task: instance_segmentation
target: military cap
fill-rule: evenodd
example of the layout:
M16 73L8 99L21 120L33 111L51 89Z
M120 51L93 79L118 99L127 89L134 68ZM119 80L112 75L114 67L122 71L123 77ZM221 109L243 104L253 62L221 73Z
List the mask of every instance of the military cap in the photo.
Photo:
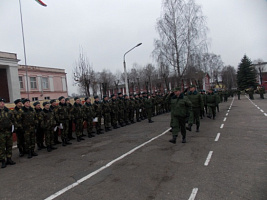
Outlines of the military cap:
M24 104L29 101L30 103L30 100L26 98L22 100L23 105Z
M95 97L94 95L94 99L96 99L100 97L96 95Z
M36 106L41 103L37 101L38 102L33 103L33 106Z
M190 88L196 87L196 86L192 84L191 86L190 84Z
M89 97L85 97L84 101L85 99L85 101L89 99Z
M113 94L112 93L111 98L115 96L115 94Z
M0 102L5 102L5 100L4 99L0 97Z
M51 104L57 101L55 99L51 99L53 100L50 100L50 104Z
M118 95L121 95L123 93L119 92Z
M48 102L43 102L43 106L45 106L50 103Z
M181 88L180 87L176 87L175 89L174 87L174 91L181 91Z
M103 95L103 99L107 97L107 95Z
M74 100L75 102L77 99L81 99L79 97L75 97Z
M131 96L135 96L132 94L128 95Z
M60 101L66 97L62 96L57 99Z
M142 93L143 95L148 93L145 92Z
M136 94L133 96L138 96L140 94Z
M14 101L14 104L18 104L18 103L22 102L21 99L18 99Z
M65 101L69 101L71 99L67 98L66 97Z
M129 95L126 94L122 96L124 96L125 97Z

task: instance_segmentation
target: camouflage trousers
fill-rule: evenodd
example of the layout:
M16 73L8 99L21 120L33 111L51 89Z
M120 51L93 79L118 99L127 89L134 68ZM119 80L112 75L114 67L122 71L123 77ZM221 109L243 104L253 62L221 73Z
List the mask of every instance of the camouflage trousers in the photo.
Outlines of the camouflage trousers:
M69 123L69 120L65 120L65 121L59 123L62 123L63 129L60 129L61 133L60 132L61 136L62 141L63 140L67 140L68 138ZM56 132L53 133L55 134L59 135L58 134L57 130Z
M90 118L86 120L87 122L87 133L90 134L93 132L93 120L94 119Z
M45 138L45 142L46 146L50 146L54 144L54 137L53 133L54 135L53 128L46 128L48 129L43 129L44 134Z
M81 136L82 136L83 132L83 119L76 119L74 120L75 126L75 133L77 138Z
M130 110L129 113L129 119L132 123L134 120L134 110Z
M104 126L105 128L110 127L111 119L110 113L105 113L103 114L104 116Z
M119 124L123 124L124 122L124 110L119 110L118 115L118 120Z
M192 112L190 112L190 114L188 124L192 126L194 124L196 124L199 128L200 124L200 108L198 107L194 108L192 108Z
M183 137L184 139L186 136L186 122L185 124L186 118L184 117L185 118L179 117L173 117L172 129L172 133L174 136L178 136L178 132L179 134L180 130Z
M118 121L118 113L116 112L112 112L111 115L111 124L112 126L116 126Z
M136 110L136 120L140 120L140 109L138 107Z
M98 120L99 121L95 123L96 130L99 131L100 131L101 127L101 116L97 116Z
M25 143L24 134L24 130L22 129L17 129L16 132L17 142L17 146L19 150L20 153L24 153L26 149L25 148Z
M0 131L0 160L4 160L6 158L11 158L12 156L12 146L13 144L12 135L11 131Z
M25 150L28 151L33 151L35 148L35 128L34 126L30 126L26 128L24 133L25 145Z

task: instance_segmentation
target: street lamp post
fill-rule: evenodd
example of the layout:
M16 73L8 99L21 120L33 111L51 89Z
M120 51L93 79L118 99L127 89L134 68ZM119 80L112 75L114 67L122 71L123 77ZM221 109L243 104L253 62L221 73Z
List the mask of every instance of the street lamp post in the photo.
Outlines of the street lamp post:
M128 81L127 78L128 80L127 76L126 65L125 58L126 54L133 50L135 48L143 44L141 43L138 44L126 52L123 57L123 62L124 68L125 80L126 94L129 95Z

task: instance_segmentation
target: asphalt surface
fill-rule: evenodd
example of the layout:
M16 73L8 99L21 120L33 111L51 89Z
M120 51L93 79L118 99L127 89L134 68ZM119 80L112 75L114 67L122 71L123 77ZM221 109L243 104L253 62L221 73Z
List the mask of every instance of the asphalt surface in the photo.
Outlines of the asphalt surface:
M240 100L231 98L220 104L220 110L215 120L205 118L201 120L200 133L195 132L195 125L192 132L187 132L187 143L182 144L180 134L176 144L172 144L167 141L172 138L169 131L170 113L163 114L153 118L154 123L149 124L146 120L99 135L91 139L87 138L79 143L75 141L66 147L58 145L58 149L49 153L45 150L38 151L39 156L27 160L27 157L19 158L17 149L13 150L13 160L18 163L0 170L0 199L33 200L42 199L109 200L182 200L186 199L195 200L267 200L267 99L262 100L255 96L255 100L251 101L242 95Z

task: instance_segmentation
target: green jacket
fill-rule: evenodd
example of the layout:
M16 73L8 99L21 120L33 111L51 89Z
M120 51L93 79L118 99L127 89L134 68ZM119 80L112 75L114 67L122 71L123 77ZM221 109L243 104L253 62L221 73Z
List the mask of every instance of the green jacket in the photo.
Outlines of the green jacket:
M10 131L10 133L11 135L12 125L14 121L13 119L14 119L12 114L10 110L6 107L2 108L4 109L0 109L0 131Z
M182 117L180 118L188 117L190 112L192 109L192 104L188 98L182 94L180 94L178 98L172 98L171 101L172 108L171 111L173 116L176 117Z
M189 91L191 92L187 93L187 96L189 100L190 100L192 104L192 108L198 108L203 109L204 107L203 98L202 100L201 94L196 91L193 92Z
M83 114L83 116L86 121L90 121L90 123L93 119L95 115L93 107L91 103L88 103L86 101L82 108Z
M214 93L208 93L206 96L207 107L208 106L216 106L216 95L215 97Z

